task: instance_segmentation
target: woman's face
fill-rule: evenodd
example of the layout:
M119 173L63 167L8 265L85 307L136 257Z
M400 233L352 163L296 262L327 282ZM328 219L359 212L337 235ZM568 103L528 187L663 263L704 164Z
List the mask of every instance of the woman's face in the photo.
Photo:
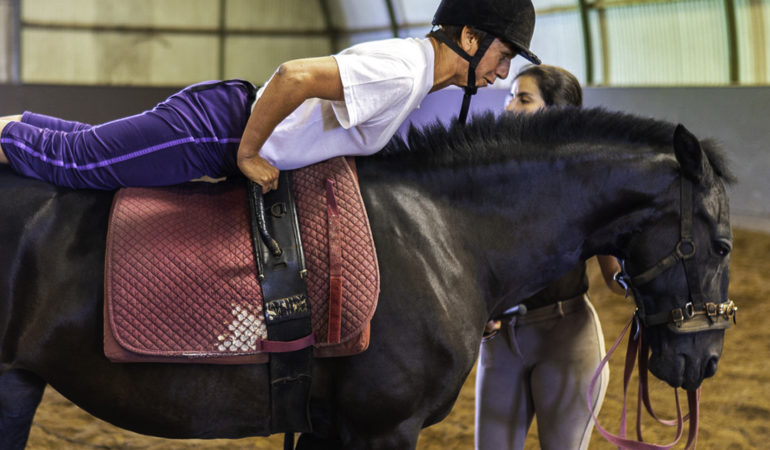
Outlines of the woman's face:
M546 106L537 83L535 79L530 76L524 75L517 78L514 82L511 92L513 98L506 107L506 111L521 113L533 113Z

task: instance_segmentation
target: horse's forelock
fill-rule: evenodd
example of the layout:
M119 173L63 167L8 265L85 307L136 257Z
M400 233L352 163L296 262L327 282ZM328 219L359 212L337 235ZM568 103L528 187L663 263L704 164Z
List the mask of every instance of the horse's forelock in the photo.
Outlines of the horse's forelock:
M730 169L729 166L727 157L724 151L716 141L711 139L708 139L701 141L701 146L715 174L721 178L726 184L734 184L737 180L735 176Z

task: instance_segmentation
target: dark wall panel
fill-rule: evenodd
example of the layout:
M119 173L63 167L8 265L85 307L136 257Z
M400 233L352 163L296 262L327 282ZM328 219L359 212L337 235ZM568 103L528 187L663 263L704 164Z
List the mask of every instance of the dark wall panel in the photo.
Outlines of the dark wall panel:
M27 110L72 120L95 124L134 114L151 108L177 90L177 88L157 88L78 86L44 85L0 85L0 115L17 114Z

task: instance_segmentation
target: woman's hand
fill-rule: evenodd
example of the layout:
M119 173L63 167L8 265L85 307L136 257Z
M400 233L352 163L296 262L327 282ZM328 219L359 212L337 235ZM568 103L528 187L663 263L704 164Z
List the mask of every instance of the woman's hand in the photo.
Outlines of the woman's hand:
M614 275L622 271L622 269L618 261L615 257L607 255L597 255L597 259L606 285L611 291L619 295L627 296L627 292L622 285L618 283Z
M501 320L489 320L485 326L482 338L486 339L490 339L498 333L501 328Z
M262 190L263 194L275 189L277 189L278 181L279 171L265 159L258 155L247 157L238 157L238 164L239 168L244 175L251 180L262 186Z

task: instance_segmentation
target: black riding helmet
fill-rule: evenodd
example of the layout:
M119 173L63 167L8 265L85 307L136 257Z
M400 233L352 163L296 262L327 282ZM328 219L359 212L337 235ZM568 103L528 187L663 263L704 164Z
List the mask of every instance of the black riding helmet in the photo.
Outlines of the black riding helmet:
M432 22L433 26L440 25L470 26L490 34L480 44L475 55L471 56L452 40L440 29L435 30L430 34L441 41L469 62L468 80L459 119L461 123L465 122L471 98L477 91L475 75L476 67L491 43L497 38L513 47L522 56L534 64L540 64L540 60L529 48L535 25L535 11L531 0L442 0L435 14Z

